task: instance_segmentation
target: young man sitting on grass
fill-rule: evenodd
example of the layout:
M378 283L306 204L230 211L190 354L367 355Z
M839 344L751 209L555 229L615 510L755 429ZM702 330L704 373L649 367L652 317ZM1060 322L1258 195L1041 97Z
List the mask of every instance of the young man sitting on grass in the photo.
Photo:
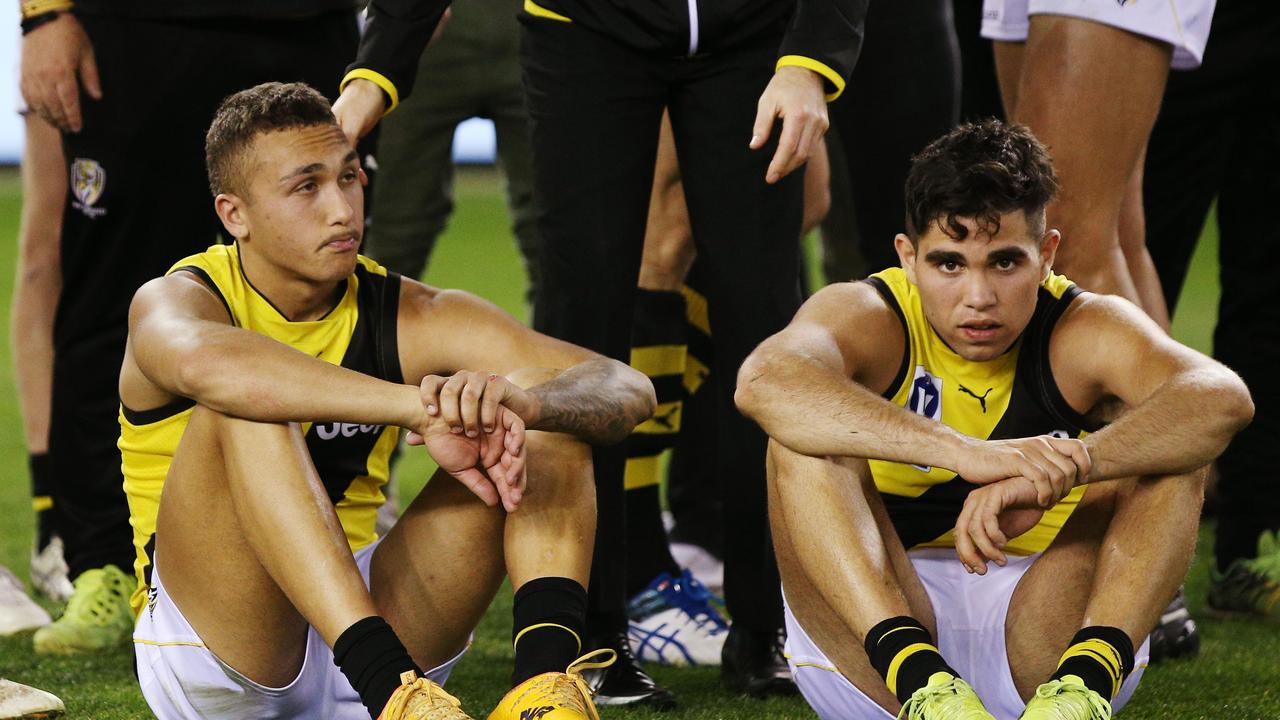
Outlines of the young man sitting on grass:
M580 654L595 515L590 443L618 442L654 410L654 392L646 377L624 365L530 331L491 304L463 292L435 289L395 275L357 254L362 236L364 175L325 98L305 85L269 83L224 100L207 134L207 162L216 211L234 242L179 261L168 274L141 287L132 303L127 356L121 372L121 451L138 553L135 642L139 680L151 709L160 718L466 718L456 699L440 689L505 576L515 588L513 688L490 718L597 718L579 671L594 664ZM376 538L374 524L399 427L429 452L441 468L385 538Z
M1127 700L1145 665L1145 638L1181 583L1193 554L1207 466L1253 415L1249 393L1234 372L1171 339L1139 309L1123 299L1084 292L1051 271L1060 233L1045 226L1045 207L1057 189L1047 151L1024 128L991 121L955 129L916 157L907 182L907 232L894 238L902 267L824 289L809 300L786 329L760 345L738 374L737 403L771 435L768 465L772 530L787 602L788 653L798 686L822 719L906 717L912 720L1104 720Z

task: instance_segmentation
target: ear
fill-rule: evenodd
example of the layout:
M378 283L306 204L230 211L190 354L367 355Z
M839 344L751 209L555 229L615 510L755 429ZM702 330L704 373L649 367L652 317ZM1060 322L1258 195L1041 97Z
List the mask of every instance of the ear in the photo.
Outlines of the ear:
M1039 245L1040 249L1041 269L1041 282L1047 280L1052 270L1053 263L1061 240L1061 233L1056 229L1049 228L1042 237Z
M911 283L916 284L915 270L916 250L915 246L907 235L900 233L895 235L894 241L895 249L899 257L900 263Z
M369 178L364 168L360 167L358 170L358 175L359 181L362 187L367 187L369 183Z
M245 212L246 204L242 198L233 194L223 193L216 196L214 200L215 212L230 235L238 240L244 240L249 234L249 222Z

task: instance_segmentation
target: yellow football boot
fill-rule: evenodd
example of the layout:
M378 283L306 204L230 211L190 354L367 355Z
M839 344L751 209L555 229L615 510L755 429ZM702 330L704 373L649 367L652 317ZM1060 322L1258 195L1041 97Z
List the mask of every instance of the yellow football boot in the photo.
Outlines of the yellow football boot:
M600 649L587 654L575 661L562 673L556 672L540 674L525 681L508 692L489 716L487 720L599 720L599 715L592 700L592 694L580 673L584 670L608 667L616 660L616 652L610 649ZM608 656L607 660L591 662L592 658Z
M36 653L44 655L68 655L109 650L126 642L131 636L135 621L129 603L129 598L136 585L136 580L111 564L103 568L85 571L74 581L74 592L61 617L53 623L37 630L33 639Z
M1081 679L1074 675L1066 675L1060 680L1052 680L1039 686L1020 717L1021 720L1109 720L1113 717L1110 703L1096 692L1086 687Z
M474 720L461 709L459 700L447 692L439 685L426 678L418 677L410 670L401 675L402 684L393 694L377 720Z
M945 672L938 672L931 676L927 685L914 693L903 706L898 716L898 720L995 720L994 716L987 711L974 691L966 682Z

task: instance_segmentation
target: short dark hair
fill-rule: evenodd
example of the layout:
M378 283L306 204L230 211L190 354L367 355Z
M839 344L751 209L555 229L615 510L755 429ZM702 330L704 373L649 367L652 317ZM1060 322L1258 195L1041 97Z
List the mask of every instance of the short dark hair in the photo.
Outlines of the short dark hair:
M221 193L243 191L244 173L244 152L257 134L316 125L337 125L329 101L311 86L300 82L289 83L269 82L230 95L221 102L206 135L205 147L207 171L211 191L215 196Z
M1057 192L1057 181L1049 153L1026 126L990 119L961 125L933 142L913 158L905 189L907 234L914 244L935 221L944 233L956 240L965 240L969 231L957 218L972 218L982 233L993 236L1000 230L1000 215L1022 209L1038 234L1043 232L1041 213Z

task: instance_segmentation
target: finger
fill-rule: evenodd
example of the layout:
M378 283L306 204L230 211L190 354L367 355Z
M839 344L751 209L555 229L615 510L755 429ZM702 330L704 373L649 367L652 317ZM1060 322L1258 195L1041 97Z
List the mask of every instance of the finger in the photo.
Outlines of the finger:
M96 63L96 58L92 48L88 48L82 55L79 68L80 79L87 94L96 100L100 100L103 96L101 88L100 78Z
M985 560L994 560L998 562L1003 556L992 540L987 534L985 528L985 518L989 511L987 507L978 507L971 518L968 531L983 560L981 570L978 571L980 575L985 573Z
M434 375L429 375L424 377L421 383L420 388L422 400L427 413L432 416L436 416L440 413L439 398L439 394L442 387L447 379Z
M413 446L424 445L424 439L422 435L415 431L409 431L406 435L406 444Z
M1023 460L1020 474L1034 485L1037 495L1037 503L1044 507L1051 497L1053 492L1047 469L1043 465L1046 461L1041 458L1038 453L1030 453L1022 452L1021 456Z
M496 426L496 418L499 406L507 391L506 379L496 374L489 374L480 407L480 422L485 432L492 432Z
M1083 442L1077 439L1068 439L1049 437L1048 441L1057 451L1071 458L1077 469L1076 474L1076 483L1081 484L1087 482L1092 469L1092 460L1087 448Z
M1007 545L1008 539L999 526L998 508L988 508L981 518L985 535L990 541L996 552L996 556L992 557L1002 568L1007 562L1007 558L1003 552L1003 548Z
M498 504L500 497L494 483L490 481L488 477L475 468L470 468L452 473L452 475L488 506L492 507Z
M1041 507L1049 507L1062 499L1074 487L1077 474L1077 468L1074 462L1070 457L1059 452L1052 444L1045 442L1043 452L1046 461L1052 464L1051 479L1054 484L1054 495L1049 506Z
M64 80L57 83L56 90L59 103L68 128L73 132L79 132L82 127L80 111L78 86L73 76L68 80Z
M776 115L776 107L772 102L762 97L758 105L757 115L753 124L753 134L748 147L754 150L758 149L765 145L771 134Z
M970 499L966 499L956 523L954 531L955 545L958 556L968 573L972 573L975 566L980 562L973 544L965 530L968 526L969 517L972 513L974 504L971 493Z
M766 174L766 182L774 183L793 170L796 164L795 158L798 150L802 131L801 122L795 119L784 118L783 125L777 148Z
M459 406L461 393L466 384L467 378L464 373L458 373L449 378L442 387L440 393L440 405L441 417L450 428L451 433L459 434L463 431L461 415Z
M480 406L487 384L487 377L482 374L474 374L469 375L460 395L459 406L463 428L467 437L474 438L479 437L480 419Z

